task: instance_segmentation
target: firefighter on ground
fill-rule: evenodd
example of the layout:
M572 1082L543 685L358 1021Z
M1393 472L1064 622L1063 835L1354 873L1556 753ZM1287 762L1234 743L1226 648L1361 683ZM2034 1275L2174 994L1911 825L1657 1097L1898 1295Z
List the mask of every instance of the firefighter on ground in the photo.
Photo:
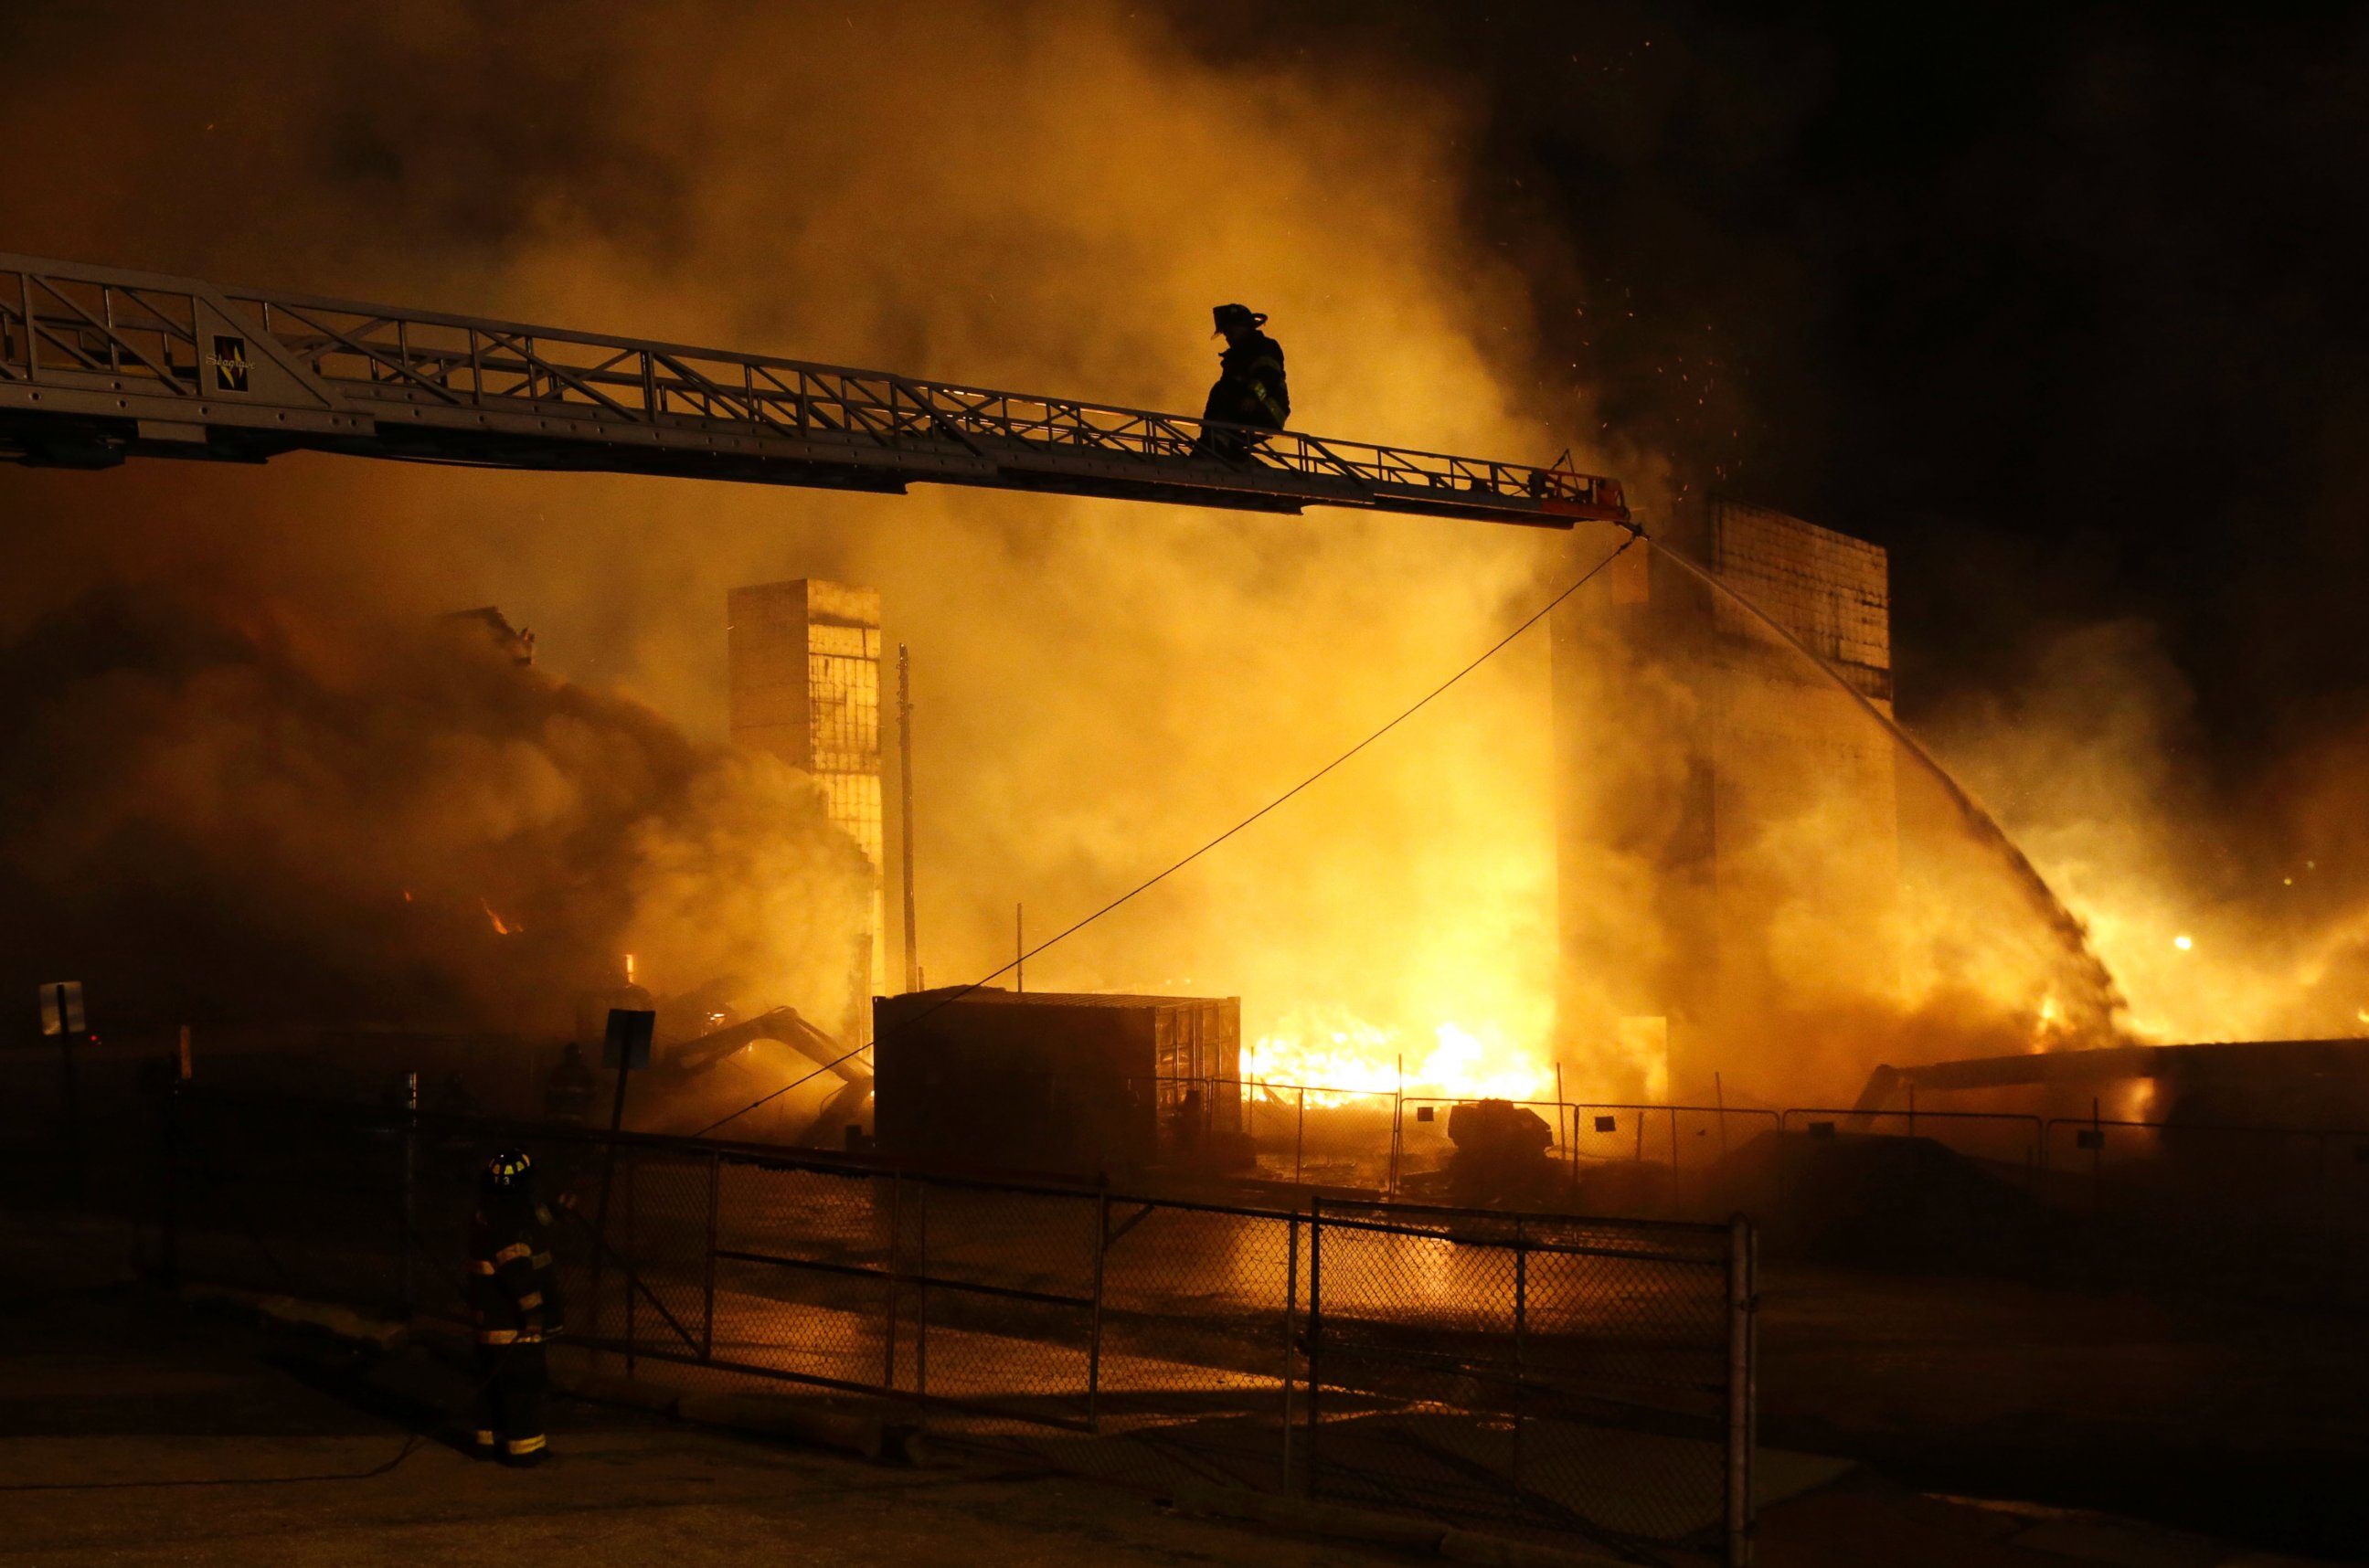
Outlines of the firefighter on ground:
M475 1332L479 1412L474 1444L479 1455L518 1466L540 1463L546 1450L542 1405L546 1379L544 1340L563 1328L565 1312L550 1249L551 1213L534 1196L532 1162L522 1150L508 1150L492 1157L481 1171L478 1203L472 1221L471 1310Z
M1228 346L1220 356L1220 375L1210 390L1202 418L1271 430L1283 429L1290 411L1283 349L1262 330L1268 317L1240 303L1227 303L1213 308L1216 331L1225 337ZM1195 443L1192 455L1240 460L1246 455L1251 440L1235 431L1211 429L1205 425Z

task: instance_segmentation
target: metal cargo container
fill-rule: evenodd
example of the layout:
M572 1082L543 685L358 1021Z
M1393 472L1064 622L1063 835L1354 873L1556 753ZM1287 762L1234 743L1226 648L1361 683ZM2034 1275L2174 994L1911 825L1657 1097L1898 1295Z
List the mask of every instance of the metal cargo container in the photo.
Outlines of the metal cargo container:
M984 988L927 991L875 999L876 1137L882 1151L939 1162L1080 1173L1139 1168L1170 1161L1221 1160L1241 1139L1240 999L1082 993L1020 993Z

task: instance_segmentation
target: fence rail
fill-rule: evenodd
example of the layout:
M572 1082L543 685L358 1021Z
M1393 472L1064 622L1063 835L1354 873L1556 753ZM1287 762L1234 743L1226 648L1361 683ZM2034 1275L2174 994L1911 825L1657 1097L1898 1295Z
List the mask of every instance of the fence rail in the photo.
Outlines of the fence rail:
M1670 1549L1748 1562L1754 1294L1750 1227L1602 1219L1323 1198L1300 1207L1196 1201L1079 1183L986 1179L848 1156L377 1109L181 1093L159 1104L156 1264L171 1274L464 1320L463 1251L478 1162L500 1143L528 1147L560 1215L556 1251L575 1341L601 1353L892 1402L965 1431L1193 1443L1200 1464L1256 1486L1391 1507L1655 1562Z

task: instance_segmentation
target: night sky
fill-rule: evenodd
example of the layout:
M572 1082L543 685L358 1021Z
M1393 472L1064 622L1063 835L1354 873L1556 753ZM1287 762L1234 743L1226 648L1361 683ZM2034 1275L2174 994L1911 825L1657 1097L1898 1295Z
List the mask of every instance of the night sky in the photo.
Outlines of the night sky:
M1183 24L1202 49L1310 70L1381 67L1462 93L1474 110L1475 220L1521 259L1536 283L1539 332L1628 437L1674 452L1692 481L1878 541L1893 550L1901 708L1910 720L1971 685L2010 690L2056 628L2132 614L2152 622L2197 696L2190 750L2239 806L2271 757L2353 729L2366 713L2357 620L2368 486L2369 14L2068 5L1957 8L1672 5L1415 6L1381 29L1367 6L1340 2L1288 10L1195 6Z

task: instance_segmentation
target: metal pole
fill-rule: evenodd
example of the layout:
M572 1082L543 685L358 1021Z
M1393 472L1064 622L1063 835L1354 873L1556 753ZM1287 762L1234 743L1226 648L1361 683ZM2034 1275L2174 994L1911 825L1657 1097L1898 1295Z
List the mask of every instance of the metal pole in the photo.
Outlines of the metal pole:
M1388 1148L1385 1191L1387 1197L1394 1199L1397 1194L1402 1152L1402 1102L1394 1094Z
M2092 1193L2093 1213L2102 1212L2102 1172L2101 1168L2103 1138L2099 1098L2093 1095L2091 1141L2092 1165Z
M1298 1087L1298 1121L1295 1140L1295 1185L1302 1182L1306 1099L1306 1086Z
M1523 1221L1517 1215L1514 1223L1516 1277L1515 1283L1512 1420L1513 1457L1510 1483L1516 1499L1520 1496L1524 1438L1523 1413L1523 1387L1525 1379L1528 1278L1526 1237Z
M887 1272L884 1294L884 1333L885 1347L883 1388L893 1394L897 1387L897 1340L898 1285L900 1274L900 1258L903 1242L900 1222L903 1176L893 1172L888 1177L890 1197L887 1252Z
M1024 963L1025 950L1024 932L1024 904L1015 902L1015 993L1024 994Z
M1101 1357L1105 1265L1110 1235L1108 1180L1106 1173L1097 1173L1094 1247L1092 1287L1086 1420L1088 1432L1098 1432L1097 1407Z
M927 1300L927 1184L916 1183L915 1296L916 1299L915 1367L915 1393L918 1402L926 1398Z
M1575 1187L1575 1146L1577 1128L1576 1109L1566 1103L1562 1064L1559 1059L1555 1065L1555 1088L1558 1112L1557 1135L1563 1144L1570 1185ZM1566 1132L1566 1113L1568 1113L1568 1132Z
M1670 1212L1675 1215L1680 1208L1679 1183L1680 1179L1679 1156L1678 1109L1675 1105L1667 1107L1670 1123L1670 1166L1672 1176L1670 1194Z
M416 1070L405 1072L403 1086L405 1122L403 1147L403 1178L400 1221L403 1230L399 1241L401 1304L406 1315L416 1310L416 1262L411 1240L417 1233L418 1175L419 1136L419 1076Z
M721 1151L711 1150L710 1159L704 1284L704 1322L701 1355L703 1360L712 1360L715 1333L715 1268L719 1223Z
M72 1190L80 1195L86 1180L79 1105L78 1071L74 1052L74 1034L68 1007L68 989L63 982L53 988L58 1024L61 1056L63 1120L62 1125L66 1151L65 1170Z
M1756 1400L1754 1235L1749 1220L1738 1214L1731 1219L1727 1262L1728 1288L1727 1446L1725 1481L1725 1568L1745 1568L1751 1562L1753 1520L1751 1494Z
M634 1288L635 1277L636 1194L635 1164L628 1161L624 1166L624 1263L626 1272L625 1310L625 1370L628 1378L635 1376L638 1292Z
M590 1272L591 1291L589 1315L592 1338L598 1338L602 1316L602 1273L608 1240L606 1229L631 1059L630 1049L620 1053L609 1139L605 1141L601 1181L597 1204ZM631 1299L631 1283L627 1288L629 1304Z
M907 646L899 643L898 658L898 723L901 806L900 840L905 988L908 993L921 990L915 886L914 811L910 667Z
M1322 1333L1321 1256L1321 1195L1310 1195L1310 1259L1309 1263L1308 1356L1310 1373L1308 1381L1307 1494L1312 1499L1318 1493L1318 1434L1321 1419L1321 1355Z
M1283 1323L1281 1459L1279 1494L1288 1495L1291 1490L1292 1436L1295 1373L1294 1361L1295 1349L1293 1329L1296 1313L1299 1245L1299 1220L1296 1212L1288 1219L1287 1288Z
M163 1154L159 1199L160 1264L161 1282L168 1290L177 1285L178 1189L181 1104L187 1086L185 1080L170 1086L163 1108L162 1143Z

